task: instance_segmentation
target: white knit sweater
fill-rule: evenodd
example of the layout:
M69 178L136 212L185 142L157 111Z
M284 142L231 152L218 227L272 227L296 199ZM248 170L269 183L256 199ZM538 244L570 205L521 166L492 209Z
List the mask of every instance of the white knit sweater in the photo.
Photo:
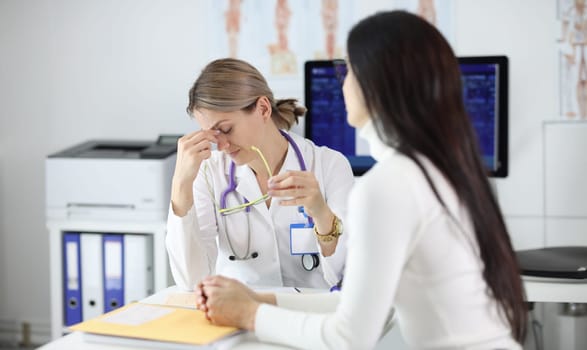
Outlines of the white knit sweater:
M436 199L422 172L413 161L384 145L378 138L373 127L370 123L361 130L361 136L369 140L372 155L379 161L370 171L357 181L350 195L348 206L348 218L344 233L348 235L348 253L343 287L339 303L325 303L324 298L339 298L335 295L279 295L277 301L280 308L263 304L256 313L255 333L260 340L308 349L369 349L375 346L390 310L395 309L398 323L405 341L410 347L420 349L521 349L512 338L508 324L500 315L495 301L488 295L487 286L482 276L483 264L478 253L478 246L467 211L460 204L452 188L438 170L426 158L421 158L424 165L455 221Z

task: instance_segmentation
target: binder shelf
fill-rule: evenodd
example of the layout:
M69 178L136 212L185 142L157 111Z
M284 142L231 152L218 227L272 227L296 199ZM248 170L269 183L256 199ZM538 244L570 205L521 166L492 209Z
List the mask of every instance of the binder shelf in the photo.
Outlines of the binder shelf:
M68 326L100 315L132 302L140 300L171 285L171 280L165 247L166 221L169 205L171 181L176 157L175 142L168 142L170 137L176 140L176 136L162 136L155 142L121 141L89 141L49 156L46 160L46 207L47 227L50 235L51 323L52 339L57 338L68 332Z
M115 225L72 221L69 226L49 224L51 257L51 319L52 339L57 338L68 332L68 326L96 317L130 303L141 300L155 292L171 285L164 240L165 232L165 224L130 224L120 223Z

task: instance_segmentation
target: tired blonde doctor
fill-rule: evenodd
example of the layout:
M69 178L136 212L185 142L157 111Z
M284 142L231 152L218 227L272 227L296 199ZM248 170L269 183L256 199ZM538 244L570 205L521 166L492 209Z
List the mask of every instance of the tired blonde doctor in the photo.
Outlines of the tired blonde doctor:
M234 59L219 59L208 64L190 90L188 111L197 121L202 129L183 136L178 142L177 162L172 184L171 203L167 229L166 243L172 273L176 283L181 289L192 290L203 277L214 273L230 276L250 285L267 286L291 286L327 288L341 280L346 254L344 227L347 196L353 184L353 175L349 163L342 154L326 147L319 147L310 141L287 131L305 110L292 99L276 100L260 72L248 63Z

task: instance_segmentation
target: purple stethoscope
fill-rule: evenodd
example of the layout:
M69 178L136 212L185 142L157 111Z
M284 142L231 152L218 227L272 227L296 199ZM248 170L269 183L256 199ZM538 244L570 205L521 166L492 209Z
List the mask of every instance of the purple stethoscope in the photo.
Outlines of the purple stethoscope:
M259 256L259 252L254 252L250 253L251 235L249 214L252 206L247 206L245 209L247 220L247 230L248 234L247 241L247 249L244 256L239 256L236 252L232 244L226 223L226 219L224 214L220 215L223 221L226 232L227 239L232 255L229 255L229 260L233 261L238 260L245 260L254 259ZM228 195L235 191L237 186L235 179L236 164L232 160L231 162L229 173L229 183L227 188L222 193L220 199L220 209L227 209L227 199ZM303 156L296 142L286 132L279 130L292 147L295 153L302 171L306 171L307 169ZM302 256L302 266L308 271L315 269L319 264L319 260L317 254L306 254ZM312 217L308 217L309 223L313 225ZM244 205L250 202L244 197Z

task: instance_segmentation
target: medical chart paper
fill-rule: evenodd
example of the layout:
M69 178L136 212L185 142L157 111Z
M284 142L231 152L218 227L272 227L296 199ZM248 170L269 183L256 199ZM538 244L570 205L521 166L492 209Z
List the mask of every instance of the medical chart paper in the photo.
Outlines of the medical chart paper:
M94 319L88 320L70 327L71 330L89 333L130 338L199 345L208 344L239 331L236 327L223 327L212 325L205 317L203 311L159 305L148 305L140 303L133 303Z

